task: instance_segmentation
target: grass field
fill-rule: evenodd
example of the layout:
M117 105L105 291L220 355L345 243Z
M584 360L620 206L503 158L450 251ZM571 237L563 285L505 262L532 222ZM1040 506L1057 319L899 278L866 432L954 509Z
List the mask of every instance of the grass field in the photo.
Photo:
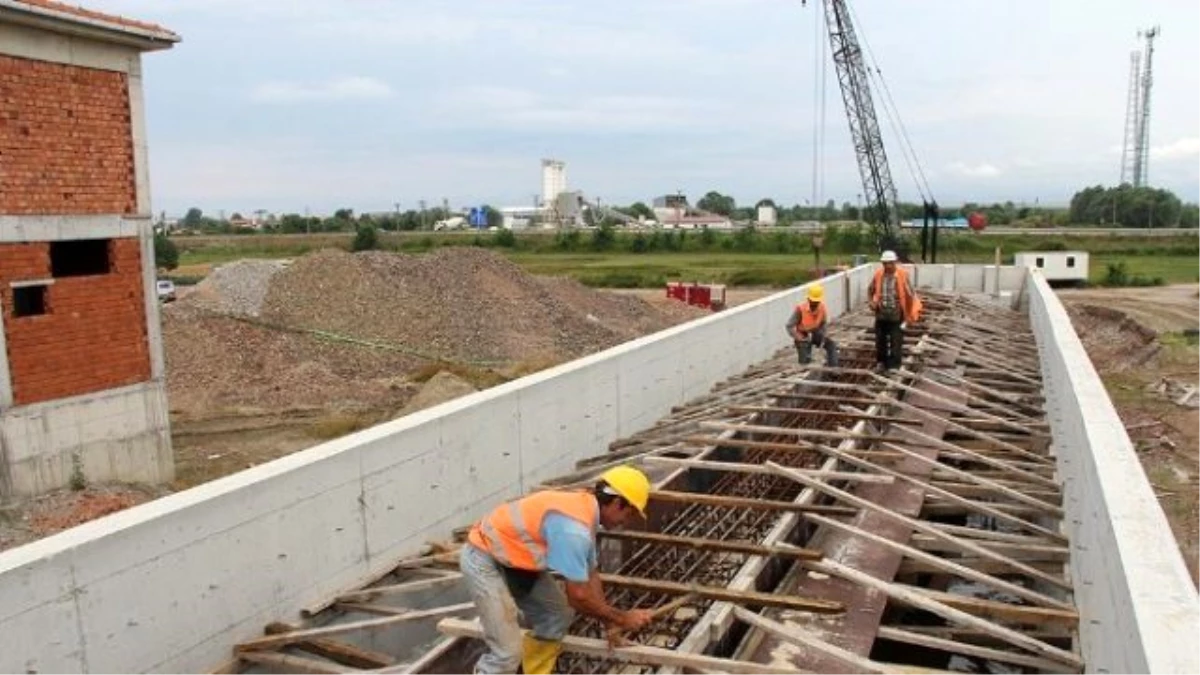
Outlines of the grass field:
M622 234L607 252L591 251L589 235L585 234L566 251L550 235L523 235L501 246L493 235L434 234L381 237L381 246L387 249L418 253L445 246L480 245L495 249L533 274L569 276L591 286L620 288L659 287L669 280L723 283L733 286L792 286L811 279L817 264L808 237L769 233L750 243L727 234L704 243L695 236L685 242L672 242L682 250L654 250L636 253L628 250L632 237ZM1128 277L1140 277L1145 283L1157 278L1166 283L1187 283L1200 281L1198 238L1191 236L1164 238L1116 237L1080 237L1067 241L1018 235L1010 237L954 234L943 239L938 256L938 263L992 263L996 244L1001 246L1002 262L1011 264L1013 252L1024 250L1067 250L1091 251L1090 282L1103 283L1109 264L1124 263ZM179 270L172 276L193 280L204 275L210 266L243 258L289 258L323 248L349 248L352 235L336 234L202 237L175 239L181 251ZM852 262L849 253L823 252L820 265L826 269ZM753 251L737 250L734 245L756 247Z

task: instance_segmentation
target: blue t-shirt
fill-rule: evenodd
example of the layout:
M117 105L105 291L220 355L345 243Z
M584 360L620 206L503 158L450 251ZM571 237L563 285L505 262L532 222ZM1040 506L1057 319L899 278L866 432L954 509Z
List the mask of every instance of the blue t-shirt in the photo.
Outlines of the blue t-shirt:
M552 570L571 582L582 583L587 581L591 571L596 565L595 541L589 529L579 522L560 513L550 512L543 518L541 535L548 545L547 566Z

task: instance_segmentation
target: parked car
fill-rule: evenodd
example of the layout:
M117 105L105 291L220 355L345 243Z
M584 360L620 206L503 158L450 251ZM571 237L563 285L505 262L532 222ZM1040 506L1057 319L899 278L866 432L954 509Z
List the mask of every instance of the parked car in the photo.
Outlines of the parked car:
M169 302L176 299L176 290L174 282L170 280L158 280L156 285L157 295L160 301L165 302Z

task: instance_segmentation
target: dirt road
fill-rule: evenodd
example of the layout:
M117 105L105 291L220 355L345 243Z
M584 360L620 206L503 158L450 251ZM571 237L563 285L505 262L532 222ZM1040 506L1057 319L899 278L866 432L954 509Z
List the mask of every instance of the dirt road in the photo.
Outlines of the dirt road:
M1200 379L1200 356L1196 340L1183 332L1196 329L1200 319L1200 286L1191 284L1152 288L1065 290L1059 293L1129 433L1147 475L1170 522L1194 582L1198 576L1198 502L1200 466L1200 413L1194 408L1178 404L1166 393L1197 386Z
M1200 284L1179 284L1161 287L1109 289L1064 289L1057 292L1059 296L1066 305L1075 306L1086 304L1101 305L1123 312L1146 327L1159 332L1177 332L1200 327Z

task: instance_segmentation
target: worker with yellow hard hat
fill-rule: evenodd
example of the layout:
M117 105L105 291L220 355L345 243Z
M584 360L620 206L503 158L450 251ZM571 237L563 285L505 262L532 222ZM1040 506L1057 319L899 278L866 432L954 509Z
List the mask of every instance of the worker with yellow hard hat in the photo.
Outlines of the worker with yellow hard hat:
M826 366L839 367L839 354L836 342L827 336L828 318L824 297L824 288L820 283L814 283L807 288L806 300L796 305L786 325L788 334L793 338L800 364L804 365L811 362L811 353L814 346L824 349L826 357Z
M622 630L635 631L651 621L652 610L617 610L606 601L597 566L596 529L616 529L638 516L644 517L651 486L645 474L632 466L619 466L605 471L591 491L540 491L499 506L472 527L460 555L460 569L480 617L488 651L478 659L475 673L515 673L520 665L526 674L551 673L561 650L561 641L577 611L607 623L611 636ZM531 631L524 635L518 619L518 608ZM565 594L554 576L564 579Z

